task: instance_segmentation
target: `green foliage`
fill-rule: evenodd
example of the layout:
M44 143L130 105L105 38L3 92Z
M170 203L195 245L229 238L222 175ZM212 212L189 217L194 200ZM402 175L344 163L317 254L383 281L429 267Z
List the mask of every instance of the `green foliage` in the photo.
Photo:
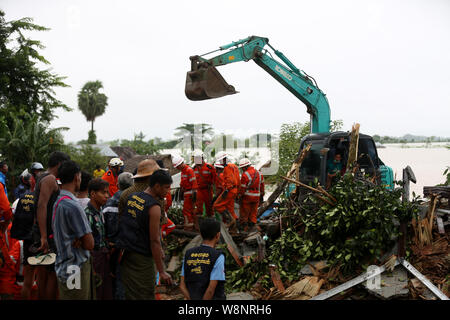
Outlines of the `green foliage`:
M63 138L61 132L69 129L64 127L51 129L43 123L39 121L39 115L35 114L33 116L29 115L24 116L25 119L15 118L10 126L7 125L7 120L3 118L0 119L0 151L2 159L6 159L9 167L10 183L9 187L11 191L18 183L16 177L21 174L24 169L29 168L32 162L40 162L45 166L48 161L50 153L63 148Z
M90 174L92 174L95 169L96 165L100 164L101 165L106 165L108 161L108 157L102 156L99 149L95 148L88 144L85 144L78 148L72 145L67 145L64 151L70 155L71 159L78 163L82 169Z
M206 146L206 141L209 141L214 133L211 125L203 123L198 124L188 123L183 123L183 125L176 128L175 136L182 138L189 136L190 139L191 149L194 150L195 146L201 146L202 150L204 150Z
M167 214L169 218L173 223L177 225L181 225L184 224L184 217L182 211L182 207L177 207L171 206L169 209Z
M88 82L83 86L78 95L78 106L80 110L86 118L86 120L91 122L91 130L89 133L89 137L88 141L94 141L92 136L94 130L93 125L96 118L104 114L106 109L107 104L107 97L104 93L100 93L99 90L103 88L102 82L98 80Z
M137 154L142 155L151 155L158 154L159 146L157 146L154 139L150 139L147 141L144 140L145 136L141 131L139 134L134 134L134 140L128 140L124 139L115 141L112 142L111 146L131 147Z
M226 265L226 278L225 289L227 293L234 292L248 291L258 282L262 287L266 288L270 288L272 285L269 268L268 267L268 261L264 260L260 262L256 261L252 256L250 262L241 267L236 268L235 266L236 264L234 260L231 255L226 258L226 262L231 261L234 265L230 267ZM225 251L226 247L222 250Z
M174 139L175 140L161 141L156 142L155 140L156 146L158 150L165 149L171 149L175 148L175 146L182 140Z
M40 41L30 39L24 34L28 31L46 31L50 29L32 23L32 18L27 18L6 22L4 17L5 13L0 9L0 119L4 119L8 127L13 131L14 119L25 120L30 115L36 115L39 122L47 123L55 118L54 110L61 108L67 111L72 110L56 98L54 88L68 86L62 81L65 79L47 70L40 70L39 65L46 65L50 63L37 51L44 48Z
M87 144L96 144L96 135L94 130L90 130L88 133L88 137Z
M285 271L281 275L283 279L293 280L298 278L298 273L308 260L327 260L330 265L340 265L345 273L353 271L357 268L370 264L392 245L392 241L398 234L398 227L394 225L393 220L410 220L419 210L415 199L409 203L402 203L401 198L402 189L398 188L393 191L389 191L381 186L373 185L367 181L354 178L351 174L347 173L328 192L337 199L337 204L332 206L316 198L313 194L309 194L299 206L293 210L284 209L280 211L288 225L280 238L276 240L270 248L271 254L269 260L277 265L279 269Z
M293 162L298 154L302 138L310 133L310 123L305 123L295 122L293 123L288 123L282 124L280 131L279 144L279 148L276 155L275 154L272 158L276 159L277 154L279 161L279 169L277 174L269 177L268 176L267 183L273 183L279 180L281 176L286 174L290 168ZM332 120L330 131L332 132L340 130L343 125L343 120Z
M450 185L450 166L447 166L447 167L444 172L443 175L446 176L446 180L444 184L445 185Z

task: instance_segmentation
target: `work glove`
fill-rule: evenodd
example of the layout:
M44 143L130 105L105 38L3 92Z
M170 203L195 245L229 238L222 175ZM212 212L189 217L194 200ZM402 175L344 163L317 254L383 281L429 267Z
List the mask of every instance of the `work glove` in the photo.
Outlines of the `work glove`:
M225 199L226 199L227 196L229 191L227 190L225 190L222 195L222 198Z

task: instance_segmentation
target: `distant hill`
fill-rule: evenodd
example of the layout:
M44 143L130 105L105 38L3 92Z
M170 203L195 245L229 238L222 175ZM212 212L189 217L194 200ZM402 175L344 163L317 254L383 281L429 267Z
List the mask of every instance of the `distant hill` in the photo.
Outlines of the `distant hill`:
M385 136L375 135L373 137L375 141L375 142L386 143L400 143L421 142L450 142L450 137L443 137L431 136L429 137L410 134L406 134L400 137Z

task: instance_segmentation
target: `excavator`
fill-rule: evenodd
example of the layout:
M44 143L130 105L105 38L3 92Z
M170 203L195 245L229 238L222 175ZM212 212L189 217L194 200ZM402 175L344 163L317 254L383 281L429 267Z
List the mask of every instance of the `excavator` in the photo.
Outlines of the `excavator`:
M299 69L281 52L270 46L268 38L251 36L244 39L221 46L216 50L200 55L190 56L191 70L187 72L185 90L186 97L193 101L198 101L217 98L238 93L233 86L228 84L219 72L216 67L236 62L252 60L274 78L295 96L306 105L307 111L310 115L311 132L301 140L299 154L307 145L311 144L310 151L300 167L300 180L305 183L319 181L321 185L326 185L327 177L327 162L332 160L337 152L341 155L344 163L348 155L350 132L330 132L330 109L327 97L318 86L316 80L303 71ZM388 189L393 189L393 172L391 168L385 165L378 156L375 143L371 135L359 134L357 163L360 173L376 177L375 181L383 185ZM209 59L204 57L218 51L226 51ZM275 59L275 55L280 60Z

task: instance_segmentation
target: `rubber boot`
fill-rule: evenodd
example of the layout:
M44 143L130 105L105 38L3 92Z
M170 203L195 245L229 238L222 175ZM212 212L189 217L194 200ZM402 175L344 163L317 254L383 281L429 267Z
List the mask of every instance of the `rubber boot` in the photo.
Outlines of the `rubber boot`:
M223 214L226 218L226 226L230 229L235 228L236 222L236 221L233 217L228 210L224 210Z

